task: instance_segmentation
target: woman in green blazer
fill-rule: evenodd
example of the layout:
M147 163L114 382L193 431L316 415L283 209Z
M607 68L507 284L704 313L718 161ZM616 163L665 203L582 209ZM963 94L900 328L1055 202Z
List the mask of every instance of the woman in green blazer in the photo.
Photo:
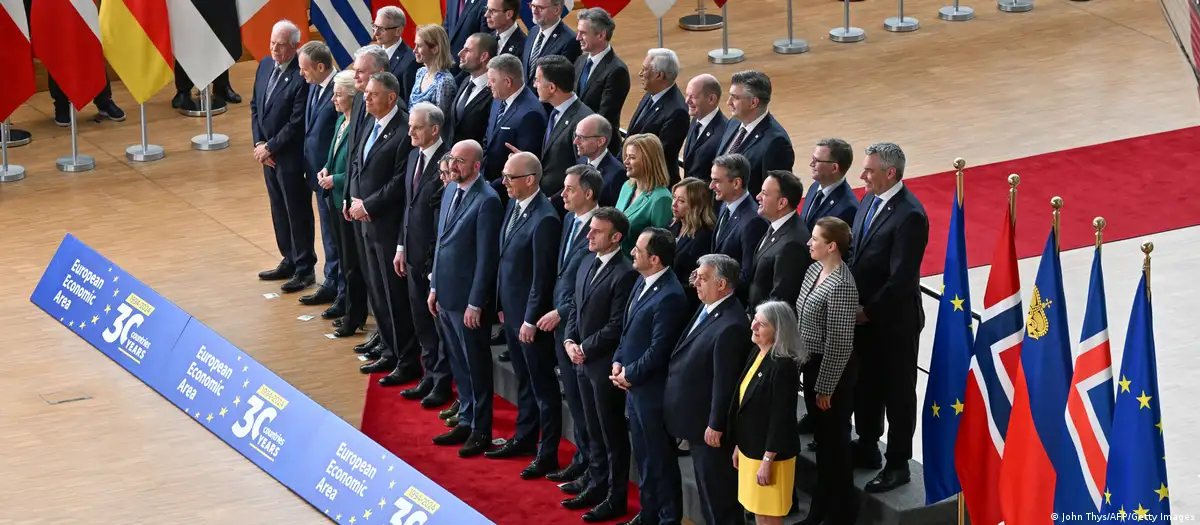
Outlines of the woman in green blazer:
M330 146L327 163L322 171L318 176L318 183L324 188L332 191L334 208L340 211L343 207L345 192L349 145L346 139L348 132L349 116L357 90L353 84L353 71L341 71L334 77L334 88L333 101L335 109L340 113L335 124L335 134Z
M621 189L615 206L626 215L630 223L629 235L622 240L622 249L628 253L632 250L641 232L649 227L667 228L673 219L672 205L673 195L668 187L669 181L663 147L658 137L651 134L637 134L627 138L624 144L625 153L623 162L627 172L628 180Z

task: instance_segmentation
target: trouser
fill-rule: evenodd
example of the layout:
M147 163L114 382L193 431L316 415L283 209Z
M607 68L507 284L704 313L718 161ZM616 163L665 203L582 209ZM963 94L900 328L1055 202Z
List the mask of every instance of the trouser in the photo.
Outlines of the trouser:
M466 426L471 429L473 434L491 439L493 413L492 404L494 392L492 355L488 343L488 328L482 325L474 329L466 328L464 321L464 312L440 309L438 318L440 323L442 339L449 359L460 403L459 426Z
M384 228L374 225L369 225L364 228L368 268L367 276L376 320L383 343L387 345L387 352L397 360L396 368L400 370L418 370L420 366L417 346L414 342L407 287L407 283L396 274L394 267L397 234L390 228Z
M817 441L817 484L809 515L824 517L827 523L838 525L852 525L856 523L858 507L853 475L854 466L849 437L851 413L854 407L854 396L858 373L858 357L852 354L831 398L831 407L827 410L817 410L809 415L814 421L815 436ZM803 368L806 399L818 395L808 391L815 386L823 358L822 354L813 354Z
M325 262L323 270L324 280L323 286L329 287L335 290L339 297L345 293L345 282L341 274L341 258L336 234L334 232L337 228L335 223L337 219L335 215L340 214L340 210L335 208L332 202L332 191L318 187L314 191L316 195L317 205Z
M660 392L628 393L628 409L633 450L640 474L639 493L642 512L650 516L658 516L660 525L680 525L682 516L682 500L681 477L676 456L676 443L666 430L663 415L662 396Z
M56 109L61 108L66 108L72 104L68 98L55 81L48 73L47 78L49 91ZM93 103L99 107L109 102L112 98L111 84L107 79L104 87L93 99Z
M885 470L907 470L911 456L917 416L916 385L918 345L918 334L888 333L877 331L870 324L856 328L854 346L860 358L859 373L854 399L854 424L859 436L858 446L864 449L875 448L883 433L885 412L888 426ZM818 447L822 446L818 437Z
M566 319L561 319L554 332L554 354L556 359L563 392L573 424L573 440L578 450L570 462L584 465L588 464L590 459L589 436L580 392L581 388L580 382L582 379L577 380L575 366L567 355L562 342L565 338Z
M569 372L577 381L589 440L589 487L606 488L610 502L624 502L627 498L631 449L628 425L625 415L626 401L625 392L613 385L608 376L612 369L602 362L599 366L587 365L581 370L572 369L568 372L563 372L564 383Z
M316 258L314 247L314 219L312 211L312 193L307 186L302 170L285 170L278 167L265 166L263 167L277 247L286 263L293 268L297 275L305 275L314 273Z
M733 466L732 460L734 449L732 440L724 436L719 447L711 447L702 440L696 441L689 440L690 451L699 493L702 512L706 523L718 524L731 523L739 523L745 513L737 499L737 471Z
M434 391L449 392L452 387L452 377L450 361L445 348L441 343L437 320L428 310L428 296L431 289L427 274L416 271L412 265L406 263L409 302L415 334L421 348L420 360L424 369L424 379L431 381Z
M339 267L344 285L344 292L339 292L339 299L343 301L343 306L346 312L342 322L349 327L358 328L364 326L367 315L367 289L361 265L359 246L362 238L356 234L354 222L345 220L343 213L336 205L332 210L334 226L332 230L337 240L340 256L340 262Z
M517 398L518 410L514 440L525 440L538 437L538 457L556 464L558 447L562 432L562 397L554 370L555 360L553 356L554 346L549 333L537 331L532 344L521 343L519 339L519 331L523 323L522 311L507 311L503 327L518 385Z

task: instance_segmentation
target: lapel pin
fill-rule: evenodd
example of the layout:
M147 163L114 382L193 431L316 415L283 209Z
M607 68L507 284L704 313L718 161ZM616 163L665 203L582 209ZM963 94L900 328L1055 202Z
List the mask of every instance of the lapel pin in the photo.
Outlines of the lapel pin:
M762 372L759 372L757 375L757 377L761 378L763 376Z
M776 238L772 237L770 241L772 243L776 242Z

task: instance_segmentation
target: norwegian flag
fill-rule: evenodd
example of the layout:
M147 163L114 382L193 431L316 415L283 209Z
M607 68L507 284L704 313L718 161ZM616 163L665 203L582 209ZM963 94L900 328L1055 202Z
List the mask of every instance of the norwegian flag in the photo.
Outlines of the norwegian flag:
M966 386L964 408L956 440L955 465L971 522L980 525L996 525L1003 522L999 494L1000 471L1014 392L1012 377L1017 373L1025 327L1020 290L1020 281L1014 242L1015 232L1010 207L1006 207L1003 227L995 249L984 299L984 309L973 348Z

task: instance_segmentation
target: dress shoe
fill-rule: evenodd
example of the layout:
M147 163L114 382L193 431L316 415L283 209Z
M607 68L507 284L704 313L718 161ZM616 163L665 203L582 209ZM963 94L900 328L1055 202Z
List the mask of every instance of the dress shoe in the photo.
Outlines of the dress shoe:
M300 303L306 305L332 304L337 298L337 293L335 289L322 285L313 294L302 296L299 300Z
M367 351L363 356L367 359L372 361L380 359L384 353L381 350L382 346L377 346L372 349Z
M574 497L562 501L561 504L564 508L571 510L580 510L589 509L603 503L607 495L607 487L595 487L584 492Z
M183 105L184 101L191 98L191 94L189 89L189 91L177 91L177 94L173 98L171 103L172 109L178 109Z
M445 391L433 390L421 400L420 405L426 409L435 409L444 405L450 401L451 396L449 391Z
M369 337L367 341L354 347L354 351L360 354L365 353L381 343L381 337L377 331Z
M485 455L491 459L504 459L524 456L531 457L537 455L537 443L532 440L526 440L512 439L507 441L498 449L489 452ZM557 464L554 469L557 470Z
M414 401L426 397L433 389L433 381L427 378L424 378L415 386L400 392L401 397L405 399Z
M344 323L343 319L339 318L334 320L333 320L331 324L334 328L338 328L342 327Z
M477 456L486 452L492 444L490 436L486 436L478 434L472 434L465 444L460 448L458 455L463 458L468 458Z
M117 122L123 122L126 118L126 113L110 99L97 105L100 117L108 118Z
M511 352L508 350L503 350L497 359L501 362L511 362Z
M818 447L818 443L815 439L806 445L806 449L810 451L816 451Z
M237 104L242 103L242 97L233 90L231 86L227 86L216 90L215 95L220 98L231 103Z
M329 307L322 311L321 316L324 319L335 319L344 323L344 322L341 318L346 315L346 310L342 303L335 299L334 303Z
M587 464L573 462L565 468L561 470L547 474L546 479L554 482L561 483L575 480L580 476L587 471Z
M284 280L292 278L295 271L294 267L286 264L286 262L281 262L277 267L271 270L263 271L258 274L258 278L262 280Z
M343 323L339 324L334 332L334 336L340 338L349 337L355 335L360 327L352 326Z
M444 421L445 427L453 428L459 426L460 418L457 414L451 416Z
M396 360L391 358L381 358L371 363L365 364L360 367L360 372L367 374L383 372L385 373L389 373L394 370L397 364Z
M389 374L378 381L380 386L387 387L398 386L402 384L406 384L420 379L421 373L419 370L396 368L389 373Z
M870 493L880 493L887 492L906 484L911 481L910 472L906 469L887 469L883 470L873 479L865 485L864 490Z
M281 286L281 291L288 293L293 293L301 291L315 283L315 275L310 273L305 275L294 274L290 279Z
M433 444L443 446L456 446L466 443L471 436L471 432L469 428L465 426L457 426L449 431L433 438Z
M537 479L543 477L547 474L559 470L559 466L557 458L543 458L539 457L534 460L524 469L520 472L520 477L525 480Z
M590 481L589 476L585 475L581 476L575 480L558 486L563 493L571 495L576 495L580 494L585 490Z
M606 500L586 513L582 517L583 521L590 523L596 523L609 521L620 517L628 513L626 501L615 502L610 500Z
M805 414L798 423L798 430L799 434L804 435L815 433L815 420L812 416Z
M447 419L457 414L461 407L460 401L456 399L451 406L446 409L440 411L438 415L439 419Z

